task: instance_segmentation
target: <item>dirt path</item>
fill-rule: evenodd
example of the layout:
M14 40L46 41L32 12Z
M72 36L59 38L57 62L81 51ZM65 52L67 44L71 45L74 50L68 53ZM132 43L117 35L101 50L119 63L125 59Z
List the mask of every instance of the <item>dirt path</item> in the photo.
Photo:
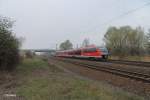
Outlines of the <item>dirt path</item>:
M0 100L24 100L23 97L20 97L16 95L16 87L19 86L18 76L17 76L15 71L13 72L0 72L1 73L0 80Z

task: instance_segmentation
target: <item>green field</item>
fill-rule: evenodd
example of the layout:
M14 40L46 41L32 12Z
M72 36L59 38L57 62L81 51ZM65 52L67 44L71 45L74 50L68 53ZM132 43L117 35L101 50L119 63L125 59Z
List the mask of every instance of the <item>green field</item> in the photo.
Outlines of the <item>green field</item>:
M145 99L141 97L133 94L131 94L104 84L88 80L81 79L69 74L68 74L52 65L48 65L48 63L47 62L40 59L27 59L22 62L22 63L17 69L18 75L19 77L18 82L20 82L20 84L17 88L17 95L25 97L28 100L143 100Z

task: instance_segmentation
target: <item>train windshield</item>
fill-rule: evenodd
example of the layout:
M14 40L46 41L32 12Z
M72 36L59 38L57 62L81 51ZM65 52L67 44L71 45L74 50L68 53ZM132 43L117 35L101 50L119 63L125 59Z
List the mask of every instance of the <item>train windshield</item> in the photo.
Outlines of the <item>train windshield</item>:
M107 48L103 47L97 47L99 48L101 52L109 54L108 53L108 52Z

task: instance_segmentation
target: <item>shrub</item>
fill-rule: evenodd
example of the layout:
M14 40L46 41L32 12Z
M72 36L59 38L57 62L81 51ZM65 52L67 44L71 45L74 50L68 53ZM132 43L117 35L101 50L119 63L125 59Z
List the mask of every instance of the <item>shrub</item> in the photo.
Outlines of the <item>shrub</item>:
M34 56L34 52L30 51L26 51L25 55L27 59L28 58L33 58Z
M0 70L11 70L15 68L15 67L19 62L19 44L20 44L18 40L12 32L11 29L13 25L13 22L11 21L7 18L0 17Z

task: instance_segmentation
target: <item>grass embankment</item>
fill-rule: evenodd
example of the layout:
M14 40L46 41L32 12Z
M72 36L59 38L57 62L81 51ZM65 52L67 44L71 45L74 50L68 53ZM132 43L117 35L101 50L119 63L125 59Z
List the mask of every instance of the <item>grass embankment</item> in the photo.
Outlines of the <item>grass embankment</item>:
M117 60L124 60L135 61L139 61L150 62L150 56L133 56L121 57L115 56L111 56L110 59Z
M143 98L136 95L130 94L121 90L116 89L104 84L102 84L95 82L87 80L80 79L66 73L61 70L57 69L56 67L52 65L47 65L49 64L45 61L38 59L27 59L23 61L23 62L18 68L18 74L20 75L20 79L22 82L20 86L18 87L17 91L17 95L25 97L28 100L144 100Z

